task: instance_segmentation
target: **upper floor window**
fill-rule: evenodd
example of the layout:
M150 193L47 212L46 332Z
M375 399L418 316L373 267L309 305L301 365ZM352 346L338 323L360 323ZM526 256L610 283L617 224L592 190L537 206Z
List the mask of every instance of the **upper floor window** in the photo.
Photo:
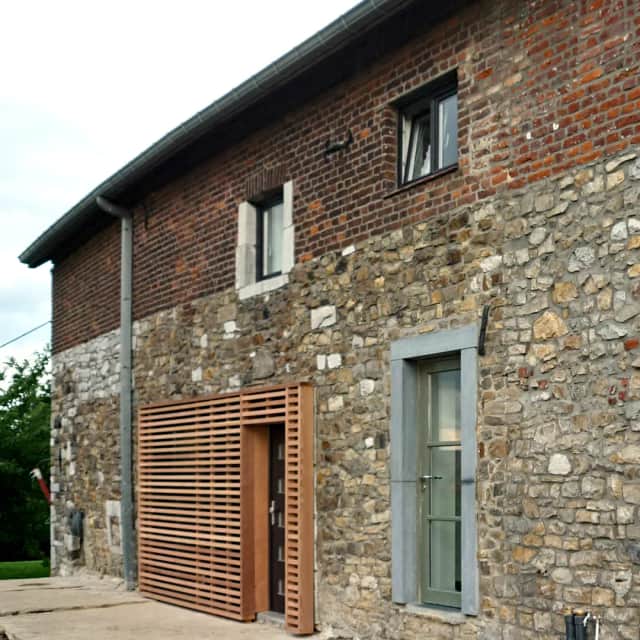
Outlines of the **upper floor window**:
M294 266L295 236L295 227L293 221L293 181L288 181L275 191L276 195L256 202L248 200L240 203L238 209L238 233L236 251L236 287L240 299L245 299L277 289L287 284L289 279L288 274Z
M260 206L257 213L258 217L256 246L257 262L257 269L256 280L263 280L278 275L282 272L283 216L283 202L282 193L279 196Z
M457 123L457 82L455 74L449 74L424 87L399 103L400 117L400 128L399 171L400 183L405 184L456 165L458 148L457 141L458 130Z

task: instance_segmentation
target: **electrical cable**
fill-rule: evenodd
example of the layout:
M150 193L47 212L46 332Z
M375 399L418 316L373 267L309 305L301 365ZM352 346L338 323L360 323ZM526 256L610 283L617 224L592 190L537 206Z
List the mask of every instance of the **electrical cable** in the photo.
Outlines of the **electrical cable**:
M11 344L51 323L48 319L46 322L39 325L33 328L22 334L15 337L4 343L0 345L0 349L1 349Z

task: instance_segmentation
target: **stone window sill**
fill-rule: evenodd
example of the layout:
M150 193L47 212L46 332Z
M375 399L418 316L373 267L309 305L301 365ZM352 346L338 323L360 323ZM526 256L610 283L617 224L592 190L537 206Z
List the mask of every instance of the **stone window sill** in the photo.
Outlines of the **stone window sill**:
M289 278L287 274L283 274L274 277L252 283L238 289L238 295L241 301L259 295L278 289L284 286L289 282Z
M453 610L449 610L426 605L421 603L410 603L405 606L405 611L408 613L422 616L436 622L452 625L459 625L464 624L468 621L467 616L459 611Z
M386 199L424 185L426 183L436 180L445 175L456 172L460 166L456 163L454 164L422 177L400 185L390 192L384 195L383 198Z

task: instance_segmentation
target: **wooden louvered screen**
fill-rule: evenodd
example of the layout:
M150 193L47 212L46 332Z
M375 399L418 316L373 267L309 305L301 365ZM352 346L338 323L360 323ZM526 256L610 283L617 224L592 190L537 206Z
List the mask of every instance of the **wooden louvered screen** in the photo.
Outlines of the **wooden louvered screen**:
M203 400L193 400L141 408L139 414L138 486L139 589L160 600L242 620L242 599L240 541L240 403L238 397L222 397Z
M287 630L296 633L313 633L313 394L310 385L302 384L244 391L239 393L146 406L138 411L138 523L140 591L156 599L243 621L253 620L257 611L266 609L265 579L267 546L265 538L267 509L264 481L267 465L264 443L269 425L283 424L285 429L285 573L285 619Z

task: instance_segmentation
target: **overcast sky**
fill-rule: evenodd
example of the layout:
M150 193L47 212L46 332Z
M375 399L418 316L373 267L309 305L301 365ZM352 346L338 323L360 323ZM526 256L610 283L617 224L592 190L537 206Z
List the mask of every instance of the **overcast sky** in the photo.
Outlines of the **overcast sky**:
M305 0L165 1L111 0L107 2L24 0L4 3L0 25L0 210L2 224L0 236L0 345L50 319L50 263L33 270L24 266L16 258L35 238L93 188L160 137L358 3L353 0ZM50 326L0 350L0 364L12 357L22 359L43 348L50 340Z

